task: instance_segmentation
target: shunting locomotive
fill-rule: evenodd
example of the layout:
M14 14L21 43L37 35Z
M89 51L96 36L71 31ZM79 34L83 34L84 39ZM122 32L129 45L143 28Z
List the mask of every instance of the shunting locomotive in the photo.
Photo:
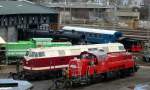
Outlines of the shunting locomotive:
M71 60L70 60L68 68L68 77L71 81L73 83L88 83L92 82L92 80L100 79L105 78L117 77L125 75L130 75L137 71L138 68L134 60L133 59L131 54L125 52L119 53L110 53L108 54L101 50L99 51L82 52L79 59L75 58Z
M78 85L85 85L97 82L103 80L107 80L111 78L116 78L129 76L137 72L138 68L138 67L135 61L133 60L132 55L126 52L116 53L117 52L111 53L107 53L103 50L98 50L94 51L86 51L81 53L78 57L78 58L71 59L67 68L64 75L64 78L56 80L54 82L50 88L71 87L69 86Z

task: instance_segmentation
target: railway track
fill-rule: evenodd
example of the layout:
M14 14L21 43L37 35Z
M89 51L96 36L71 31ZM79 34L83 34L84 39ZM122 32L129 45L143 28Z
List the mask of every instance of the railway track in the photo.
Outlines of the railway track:
M145 41L145 42L149 40L147 39L150 39L150 38L145 37L147 36L141 35L126 35L128 34L122 36L127 37L139 39Z
M148 37L150 34L150 29L149 31L144 29L145 30L141 29L136 30L126 29L115 29L118 31L123 32L123 36L125 37L134 38L142 40L146 42L150 39L150 37ZM109 29L108 28L108 30L109 30Z
M134 59L139 66L141 67L145 67L148 68L146 67L150 68L150 62L146 62L144 61L142 56L143 56L141 53L137 52L132 52L132 54L134 57L138 57L136 58L134 58Z
M146 42L150 39L150 37L148 37L150 34L150 29L149 31L144 29L133 30L129 29L119 29L119 28L115 30L122 32L123 32L123 36L125 37L134 38L142 40Z
M121 29L117 29L117 31L119 31L123 32L124 36L125 37L136 38L144 41L148 41L150 38L150 37L148 37L150 34L150 29L149 31L144 29L143 31L143 29L135 30L129 30Z

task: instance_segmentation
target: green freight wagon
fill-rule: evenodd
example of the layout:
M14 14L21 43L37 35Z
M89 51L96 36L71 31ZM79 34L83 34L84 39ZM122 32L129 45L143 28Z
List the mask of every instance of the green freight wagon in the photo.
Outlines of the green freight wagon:
M44 47L48 47L63 46L68 46L73 45L69 42L50 42L53 40L50 38L33 38L28 41L24 41L12 42L8 42L1 47L1 48L5 48L5 53L6 61L4 62L9 63L16 62L17 59L23 58L23 57L25 54L27 49L32 48Z
M35 44L29 41L23 41L19 42L9 42L5 44L6 56L10 57L14 57L15 56L20 57L21 55L21 58L24 54L25 56L25 51L30 48L34 48L35 46Z

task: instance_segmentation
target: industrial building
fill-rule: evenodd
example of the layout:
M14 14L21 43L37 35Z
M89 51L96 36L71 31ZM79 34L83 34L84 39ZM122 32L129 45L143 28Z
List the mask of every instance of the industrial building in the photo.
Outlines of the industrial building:
M104 27L112 26L116 25L121 27L124 28L135 29L136 27L137 19L138 21L140 17L140 13L139 9L144 5L144 0L115 0L115 2L113 2L110 0L30 0L38 3L44 6L50 7L55 9L59 11L60 15L60 23L64 25L65 24L89 24L96 25ZM132 18L131 20L129 19ZM130 24L132 25L129 25Z
M57 11L43 6L38 5L34 3L26 1L0 1L0 35L4 40L9 41L17 41L19 39L25 39L27 38L27 34L26 31L41 29L41 27L42 27L46 24L48 25L50 29L57 29L58 21L58 16L59 18ZM45 30L44 28L43 30Z

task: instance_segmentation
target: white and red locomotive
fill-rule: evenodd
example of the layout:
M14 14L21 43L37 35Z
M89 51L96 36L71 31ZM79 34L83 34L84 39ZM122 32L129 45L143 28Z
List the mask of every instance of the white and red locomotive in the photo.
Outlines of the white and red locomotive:
M119 43L109 43L107 44L103 44L85 45L79 45L63 47L57 47L43 48L29 49L26 54L23 61L23 71L26 76L31 77L39 77L41 75L47 75L52 74L50 75L56 76L62 74L62 69L67 68L70 60L77 56L79 56L81 52L86 51L105 50L103 51L107 52L108 56L111 55L116 57L117 53L118 54L121 56L117 56L122 59L126 59L126 57L128 57L123 45ZM118 58L114 58L112 57L110 61L118 61Z

